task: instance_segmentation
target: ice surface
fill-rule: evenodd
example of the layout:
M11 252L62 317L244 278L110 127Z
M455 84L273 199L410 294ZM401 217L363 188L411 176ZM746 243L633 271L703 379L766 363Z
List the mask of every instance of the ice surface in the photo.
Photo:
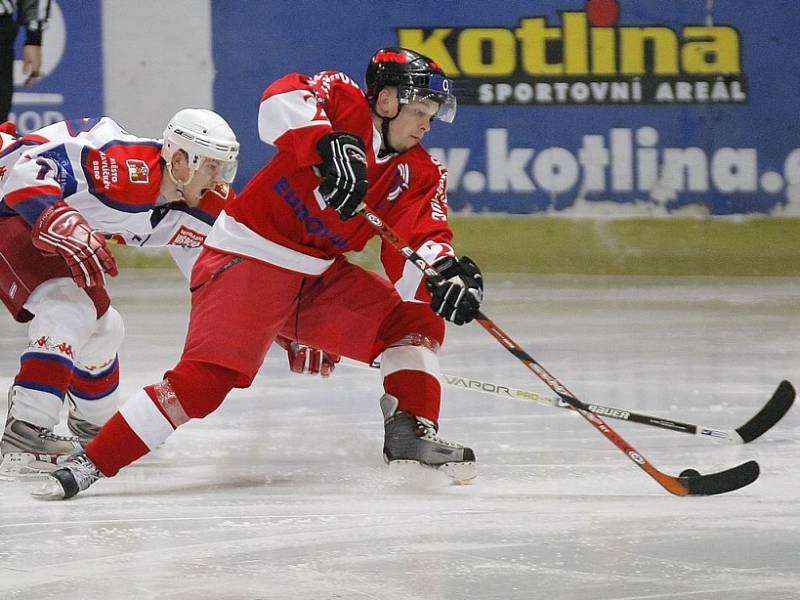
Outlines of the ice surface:
M672 498L579 416L568 412L446 387L441 435L473 446L481 471L474 485L443 487L431 476L408 483L384 466L380 454L382 435L378 373L341 366L328 381L290 374L281 349L276 349L250 389L234 391L217 414L184 426L157 451L71 501L48 503L29 498L32 482L0 482L0 599L182 599L581 600L688 599L763 600L800 598L800 415L797 406L765 437L744 447L618 421L608 422L661 470L675 475L688 466L710 473L754 458L760 462L763 476L753 485L728 495L703 498ZM584 401L623 407L717 428L739 427L764 404L782 378L798 383L800 282L794 279L678 279L488 276L485 312ZM187 291L178 273L128 272L111 283L116 305L126 319L127 337L121 354L124 397L141 385L157 381L178 357L187 320ZM477 324L451 330L441 355L443 372L549 391ZM7 386L15 372L26 328L0 317L0 384Z

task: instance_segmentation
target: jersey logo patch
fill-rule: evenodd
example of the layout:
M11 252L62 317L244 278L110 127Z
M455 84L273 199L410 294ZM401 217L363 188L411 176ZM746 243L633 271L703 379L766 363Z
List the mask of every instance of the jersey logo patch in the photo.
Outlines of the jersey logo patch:
M132 183L143 184L149 184L149 176L150 170L148 165L144 160L136 159L127 159L126 164L128 171L129 179Z
M391 187L387 195L387 199L390 201L394 201L409 187L410 173L410 169L406 163L401 163L397 168Z
M182 224L180 228L169 241L168 245L178 246L188 248L193 248L200 247L204 241L206 236L202 233L196 231Z
M312 94L307 94L303 96L303 100L307 102L311 101L315 103L315 116L310 120L315 121L328 121L327 117L323 110L322 104L316 96Z

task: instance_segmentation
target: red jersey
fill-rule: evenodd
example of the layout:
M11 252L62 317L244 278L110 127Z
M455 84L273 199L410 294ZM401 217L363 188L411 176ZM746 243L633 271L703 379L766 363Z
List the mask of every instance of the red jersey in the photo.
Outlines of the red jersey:
M322 274L339 254L361 250L376 233L373 227L359 217L343 223L336 212L326 206L318 190L321 179L311 168L322 162L316 147L320 138L334 131L348 132L363 139L367 149L369 190L364 202L429 262L454 253L451 244L452 234L447 220L446 169L419 144L406 152L379 157L381 134L373 125L371 110L364 94L350 78L340 72L326 71L311 77L297 73L289 74L268 87L262 96L258 121L260 139L278 148L277 154L224 209L206 241L207 246L250 257L288 269L311 275ZM408 265L396 248L383 244L381 259L387 274L403 298L409 300L416 297L421 279L421 271Z

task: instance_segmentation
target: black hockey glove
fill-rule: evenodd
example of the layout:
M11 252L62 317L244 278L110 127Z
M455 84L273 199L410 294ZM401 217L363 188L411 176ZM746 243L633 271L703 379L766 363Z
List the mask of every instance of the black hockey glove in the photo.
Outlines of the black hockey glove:
M319 186L319 190L326 204L338 213L343 222L356 215L363 206L363 199L367 192L368 184L366 151L363 141L357 136L344 132L333 132L322 137L316 146L323 161L317 168L323 180Z
M477 265L468 257L463 256L457 261L454 257L447 257L438 261L432 267L446 280L438 285L427 282L427 287L432 295L431 308L438 314L457 325L461 325L470 322L477 316L483 296L483 281L481 272Z

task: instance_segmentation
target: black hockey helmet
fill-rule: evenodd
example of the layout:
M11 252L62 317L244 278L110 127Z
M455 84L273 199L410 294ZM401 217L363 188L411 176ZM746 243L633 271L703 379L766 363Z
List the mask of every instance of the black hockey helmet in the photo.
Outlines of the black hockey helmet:
M431 99L439 104L439 109L435 117L449 123L453 121L456 111L456 99L452 92L452 81L446 77L440 66L430 58L409 49L398 47L387 47L379 50L370 58L365 77L367 98L372 105L379 93L385 86L396 86L398 90L398 98L401 104L407 104L413 100Z

